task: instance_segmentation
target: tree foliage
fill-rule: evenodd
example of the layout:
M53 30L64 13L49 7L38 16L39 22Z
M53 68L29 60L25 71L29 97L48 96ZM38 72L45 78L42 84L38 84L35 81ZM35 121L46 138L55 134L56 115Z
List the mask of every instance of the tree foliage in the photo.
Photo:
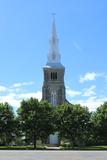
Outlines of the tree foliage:
M97 108L97 109L93 116L94 130L93 134L94 134L95 143L98 144L107 145L107 102L104 103L104 104Z
M17 114L14 114L14 111L12 107L7 103L0 103L0 145L6 145L29 144L27 145L33 144L35 149L36 147L36 142L38 139L44 141L46 141L49 135L58 132L61 140L64 139L68 140L73 146L77 146L90 145L88 144L95 145L107 145L107 102L105 102L102 106L98 107L96 111L92 113L90 112L89 111L87 107L82 107L82 106L78 104L79 105L68 104L66 103L59 106L53 107L46 101L40 101L40 103L37 99L33 98L30 98L30 99L22 101L20 106L17 112Z
M38 139L42 139L42 140L46 139L49 135L49 134L53 132L53 111L52 107L48 102L44 101L38 102L38 100L34 98L31 98L27 100L23 100L21 103L21 106L18 110L19 119L21 123L22 127L22 131L26 134L24 135L25 137L26 143L32 143L34 144L34 148L36 148L36 142Z
M85 145L87 141L89 136L90 122L90 116L91 116L89 112L87 107L81 107L80 105L64 104L60 106L59 106L57 110L59 114L58 115L59 121L59 125L58 127L61 138L65 138L69 140L73 145L82 146L80 145Z
M12 107L7 103L0 103L0 144L3 145L9 145L12 140L14 137L14 128L15 126L14 123L15 125L14 120L14 113Z

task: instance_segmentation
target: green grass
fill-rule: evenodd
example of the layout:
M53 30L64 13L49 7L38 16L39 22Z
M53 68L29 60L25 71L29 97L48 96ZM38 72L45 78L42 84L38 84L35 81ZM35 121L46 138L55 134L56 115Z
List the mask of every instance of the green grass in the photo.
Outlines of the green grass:
M80 149L87 150L107 150L107 146L88 146L90 147L84 147Z
M70 147L62 147L59 149L64 150L107 150L107 146L87 146L85 147L72 147L74 148Z
M107 150L107 146L89 146L87 147L79 147L81 148L77 147L73 147L75 148L69 147L62 147L59 149L64 150L95 150L93 151L97 150L101 151L99 150ZM33 150L34 149L33 146L0 146L0 150ZM37 150L46 150L46 146L42 146L41 144L41 146L37 146Z
M33 150L34 149L33 146L0 146L0 150ZM38 149L42 150L47 148L44 146L37 146L37 148L35 149L40 150Z

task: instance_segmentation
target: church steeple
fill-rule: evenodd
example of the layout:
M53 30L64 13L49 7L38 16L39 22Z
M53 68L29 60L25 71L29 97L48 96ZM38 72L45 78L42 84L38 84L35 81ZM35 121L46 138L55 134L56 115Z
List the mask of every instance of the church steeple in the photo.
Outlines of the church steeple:
M50 48L48 56L48 63L46 64L56 64L60 63L60 59L61 57L59 52L58 43L58 39L56 30L55 19L55 15L53 15L52 30L50 41Z
M65 90L64 79L65 67L61 64L60 59L60 55L58 45L58 39L56 29L55 20L55 16L53 16L52 29L50 40L50 48L48 56L48 61L46 65L43 69L44 75L44 80L42 90L42 100L46 100L54 106L52 107L60 105L66 102L66 97ZM58 144L59 142L58 137L58 133L53 134L55 135L50 135L49 138L49 143L52 144Z

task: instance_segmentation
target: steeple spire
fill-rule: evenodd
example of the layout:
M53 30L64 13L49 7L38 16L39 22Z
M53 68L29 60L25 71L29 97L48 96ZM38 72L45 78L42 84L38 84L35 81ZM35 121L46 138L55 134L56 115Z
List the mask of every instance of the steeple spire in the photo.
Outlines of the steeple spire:
M60 55L58 45L58 41L56 29L55 20L55 14L53 14L52 30L50 41L50 48L48 56L48 64L52 64L50 63L55 64L61 63L60 62Z
M55 14L53 14L53 18L52 29L52 38L57 38L56 26L55 21Z

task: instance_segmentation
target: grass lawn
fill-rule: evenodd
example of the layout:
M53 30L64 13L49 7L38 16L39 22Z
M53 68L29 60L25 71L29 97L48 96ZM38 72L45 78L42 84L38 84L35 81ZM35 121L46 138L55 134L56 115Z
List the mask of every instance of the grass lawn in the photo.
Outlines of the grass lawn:
M75 147L71 148L73 147L71 146L67 145L69 146L61 146L60 149L63 150L107 150L107 146L91 146L79 147Z
M107 150L107 146L88 146L90 147L84 147L80 149L87 150Z
M107 146L90 146L86 147L80 147L82 148L75 147L73 148L69 147L62 147L58 150L107 150ZM0 150L33 150L34 149L33 146L0 146ZM47 150L46 147L47 146L44 146L40 145L42 146L37 146L37 150ZM49 151L49 146L48 149ZM54 150L54 147L53 148ZM56 148L55 149L56 151Z
M0 150L33 150L35 148L32 146L0 146ZM46 148L45 146L37 146L37 150L42 150Z

